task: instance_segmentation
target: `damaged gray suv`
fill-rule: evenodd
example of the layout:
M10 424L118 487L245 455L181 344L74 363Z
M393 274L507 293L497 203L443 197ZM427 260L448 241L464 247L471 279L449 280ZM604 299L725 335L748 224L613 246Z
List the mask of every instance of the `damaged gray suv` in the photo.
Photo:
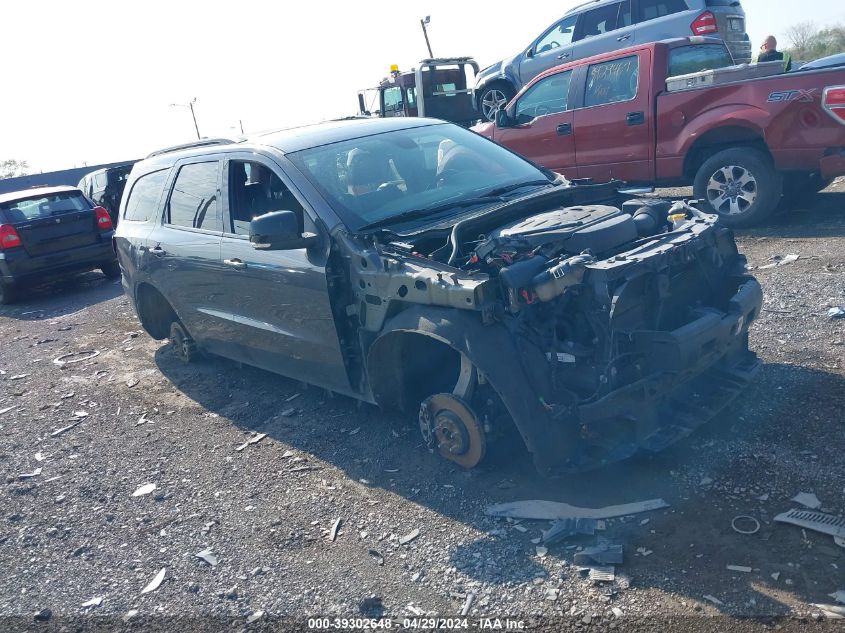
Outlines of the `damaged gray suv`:
M739 394L759 369L759 359L748 349L748 330L761 310L762 292L738 252L730 229L684 202L621 200L613 184L572 183L459 126L426 119L341 120L260 135L238 143L222 141L157 153L134 166L121 206L116 245L126 290L146 331L156 339L171 339L179 356L190 362L200 350L273 371L375 404L416 412L424 440L445 458L469 469L480 463L492 442L518 431L540 472L581 471L630 456L639 450L655 451L690 433Z

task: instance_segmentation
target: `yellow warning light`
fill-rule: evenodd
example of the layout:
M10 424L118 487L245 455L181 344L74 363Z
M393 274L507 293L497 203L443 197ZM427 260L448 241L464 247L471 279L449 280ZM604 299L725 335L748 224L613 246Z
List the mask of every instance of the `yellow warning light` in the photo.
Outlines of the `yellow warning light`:
M668 221L673 223L687 219L687 214L685 213L677 213L668 216Z
M393 73L397 73L399 72L399 68L398 64L392 64L390 67L390 72Z

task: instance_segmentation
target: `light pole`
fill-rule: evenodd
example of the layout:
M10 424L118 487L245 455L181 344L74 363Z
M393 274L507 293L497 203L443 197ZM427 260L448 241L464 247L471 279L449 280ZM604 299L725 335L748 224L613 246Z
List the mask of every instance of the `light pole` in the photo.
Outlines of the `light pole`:
M196 101L196 97L187 104L182 104L174 103L168 104L172 107L186 107L190 108L190 109L195 127L198 140L202 139L201 138L196 119L194 108L194 104Z
M420 20L420 22L424 35L429 54L430 58L433 58L433 54L431 48L427 31L427 27L430 23L430 16L426 16L425 18Z

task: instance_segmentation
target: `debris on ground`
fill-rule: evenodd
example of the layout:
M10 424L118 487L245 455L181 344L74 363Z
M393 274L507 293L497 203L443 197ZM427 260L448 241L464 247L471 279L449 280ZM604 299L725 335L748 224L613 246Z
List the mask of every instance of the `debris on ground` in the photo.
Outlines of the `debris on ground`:
M776 255L772 257L773 263L768 264L760 267L757 269L762 270L769 269L783 266L791 264L800 259L800 256L796 254L787 254L786 256L782 256Z
M267 433L259 433L261 434L256 434L248 440L239 446L235 448L235 451L238 452L242 451L250 445L255 444L267 437Z
M121 617L121 621L125 624L138 615L139 611L136 609L131 609L125 614Z
M342 520L341 518L337 518L333 524L329 532L328 539L333 542L335 541L338 533L339 528L341 524Z
M726 565L726 569L732 571L746 573L750 573L753 571L752 567L746 566L734 565L730 564Z
M420 529L414 529L409 533L399 538L399 545L405 545L411 542L417 538L420 534Z
M820 508L822 504L814 493L801 492L791 499L793 501L802 505L812 510L816 510Z
M157 485L154 483L148 483L141 486L132 493L131 497L138 497L146 495L151 493L157 489Z
M577 535L594 535L597 528L597 519L581 519L568 518L555 521L549 529L543 532L543 542L547 544L552 544ZM527 531L524 527L520 530L520 526L513 526L517 529L521 531Z
M841 538L845 538L845 519L832 515L819 512L803 510L791 510L774 517L774 521L786 523Z
M579 519L605 519L636 514L669 507L668 503L662 499L652 499L647 501L597 508L583 508L564 503L540 500L534 500L510 502L488 506L484 512L489 516L507 518L516 518L540 520Z
M464 617L468 614L471 607L476 596L472 593L468 593L466 597L465 601L460 611L460 616Z
M57 437L74 428L82 423L82 419L81 419L69 425L56 430L51 433L51 437Z
M55 359L54 359L53 363L61 367L66 365L80 363L94 358L99 356L100 352L95 350L89 350L87 351L74 352L62 355Z
M84 608L100 606L103 601L103 596L96 596L98 597L93 597L80 605Z
M368 554L374 558L379 566L383 566L385 561L381 553L374 549L368 549Z
M601 565L618 564L623 563L623 548L622 544L617 544L601 538L597 545L586 547L574 555L574 563L581 565L590 565L596 563Z
M841 307L834 307L829 309L828 314L829 319L840 319L845 318L845 308Z
M21 480L31 479L40 475L42 471L42 467L37 467L33 472L29 473L25 473L18 475L18 479Z
M723 602L714 596L707 594L703 596L704 599L718 606L723 606L724 604Z
M546 557L548 553L548 549L546 547L537 545L536 550L536 555L540 558L544 558Z
M251 624L259 620L263 617L265 613L263 610L259 610L248 616L246 620L247 624Z
M588 568L588 579L594 582L613 582L615 579L615 567L609 565L607 566L595 565Z
M217 557L213 554L211 548L207 548L195 554L195 557L199 558L209 565L213 567L217 565L219 561Z
M823 615L829 619L836 620L845 619L845 607L829 604L812 604L822 611Z
M760 523L756 518L746 515L740 515L733 518L731 524L732 529L736 532L743 535L752 535L757 533L760 529Z
M166 568L162 568L156 575L149 584L142 589L141 594L146 594L156 590L160 586L164 579L166 574Z

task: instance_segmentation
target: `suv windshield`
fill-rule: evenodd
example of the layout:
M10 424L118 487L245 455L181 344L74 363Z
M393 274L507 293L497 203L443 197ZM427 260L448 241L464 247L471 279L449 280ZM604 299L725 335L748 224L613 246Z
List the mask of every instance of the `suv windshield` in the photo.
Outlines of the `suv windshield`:
M317 147L287 155L327 199L347 226L355 231L372 224L390 223L391 218L418 212L425 217L427 208L440 217L466 205L474 199L489 195L491 191L516 187L522 183L534 185L551 182L547 173L509 151L474 133L454 125L443 124L388 132Z
M12 223L33 220L73 212L87 210L91 207L79 191L68 191L47 195L43 195L0 204L0 214L6 222Z

